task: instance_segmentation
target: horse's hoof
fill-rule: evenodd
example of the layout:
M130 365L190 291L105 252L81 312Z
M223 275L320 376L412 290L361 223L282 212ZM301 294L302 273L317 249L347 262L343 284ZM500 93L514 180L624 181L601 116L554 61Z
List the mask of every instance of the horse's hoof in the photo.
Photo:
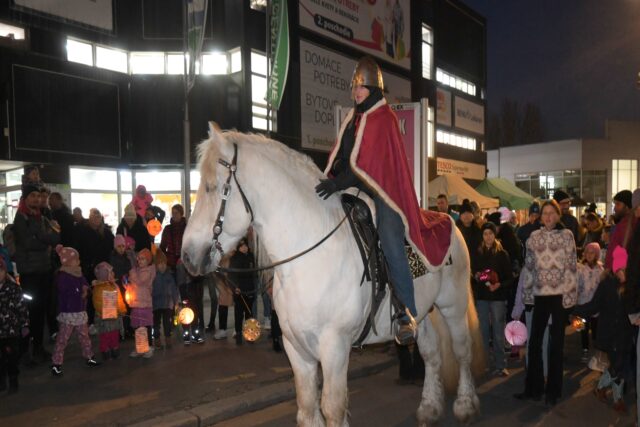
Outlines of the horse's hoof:
M459 422L465 425L467 425L471 423L479 413L479 401L476 395L472 396L461 396L456 399L454 403L453 409L454 415Z
M442 417L443 408L441 404L440 405L433 403L425 404L421 403L417 411L417 416L418 422L421 427L436 423Z

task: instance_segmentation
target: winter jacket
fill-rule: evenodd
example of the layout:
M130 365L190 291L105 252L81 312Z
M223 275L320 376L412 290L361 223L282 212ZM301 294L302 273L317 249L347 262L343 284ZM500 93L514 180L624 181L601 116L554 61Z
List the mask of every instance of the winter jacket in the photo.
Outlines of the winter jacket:
M128 275L132 267L131 262L125 251L123 255L118 254L115 250L112 250L108 263L112 266L114 274L115 280L122 284L122 277Z
M598 327L598 331L596 339L596 347L603 351L610 351L625 347L624 343L632 340L633 332L633 328L629 320L627 312L624 307L622 290L618 280L615 276L608 275L598 286L591 301L585 304L581 305L575 307L573 314L585 318L591 317L599 313Z
M517 238L520 240L522 249L522 259L526 259L526 243L530 236L534 231L539 230L542 226L539 220L537 220L532 223L525 224L518 228L517 234Z
M598 219L598 225L595 230L587 231L584 238L583 245L583 249L588 244L593 242L598 243L601 247L603 243L601 238L603 229L604 229L604 225L602 221Z
M577 244L579 237L579 224L577 219L572 215L568 213L561 215L560 221L564 226L567 229L571 232L574 238L574 243Z
M101 282L96 280L91 284L93 285L92 294L92 299L95 310L97 315L101 316L103 304L103 291L117 292L117 311L118 315L122 315L126 314L126 308L123 297L118 287L115 283L107 281Z
M143 249L151 249L152 239L143 223L142 217L138 216L130 229L125 220L123 219L117 228L117 233L115 234L120 234L124 236L128 236L134 239L136 243L135 246L135 252L138 252Z
M470 256L472 262L473 262L473 258L477 256L479 248L482 242L482 233L480 229L476 224L475 221L468 227L465 227L461 220L457 220L456 224L463 236Z
M587 264L579 263L577 267L577 304L580 305L588 303L592 298L601 280L601 277L604 270L602 264L598 262L595 266L591 267Z
M475 298L477 300L506 301L510 293L510 289L514 280L509 256L506 251L502 249L495 252L490 251L486 250L477 250L472 265L473 280L472 281L472 287ZM494 292L490 291L488 286L483 282L476 280L476 273L483 271L489 269L497 273L500 285Z
M57 290L58 300L58 313L76 313L86 311L86 299L83 295L85 288L88 290L88 283L83 276L76 276L60 270L56 275L54 281Z
M95 279L94 268L101 262L108 262L110 258L110 254L113 248L114 237L109 226L103 225L102 235L88 225L81 225L76 227L75 244L74 248L77 250L80 256L82 271L88 282L90 282Z
M257 276L255 272L251 272L247 273L231 273L230 278L232 286L236 286L240 289L242 293L249 293L254 292L256 288ZM230 263L230 267L236 269L249 269L255 267L254 255L250 252L244 254L238 250L231 258Z
M630 216L632 215L625 215L616 225L613 231L612 231L605 260L604 268L611 271L613 259L613 253L616 247L623 244L625 237L627 233L627 228L631 227L635 230L637 223L637 219Z
M37 216L28 216L23 213L19 212L15 215L13 230L16 248L14 259L16 263L19 274L28 274L47 273L52 269L51 258L51 247L59 243L60 235L52 229L47 219L41 215Z
M20 337L22 328L29 326L29 315L27 307L23 299L23 294L21 288L16 283L7 278L4 283L0 285L0 338Z
M533 304L533 296L540 296L563 295L563 307L568 308L574 306L577 298L577 258L574 238L570 231L559 224L552 231L543 228L532 233L527 242L527 251L524 268L522 272L525 276L523 284L523 296L525 304Z
M129 298L128 304L132 308L153 308L152 294L153 282L156 275L156 270L154 265L150 265L145 267L131 269L129 273L129 283L125 285Z
M172 268L175 268L177 263L181 256L182 240L186 227L187 223L185 218L182 218L180 222L176 222L172 219L169 225L164 228L161 239L160 248L165 254L167 258L167 265Z
M153 299L153 310L164 309L173 309L180 301L178 290L174 277L168 269L163 273L157 270L153 283L152 297Z
M60 244L66 247L72 247L74 243L74 220L71 212L67 206L63 204L61 208L51 211L52 218L59 224L61 230L60 233Z

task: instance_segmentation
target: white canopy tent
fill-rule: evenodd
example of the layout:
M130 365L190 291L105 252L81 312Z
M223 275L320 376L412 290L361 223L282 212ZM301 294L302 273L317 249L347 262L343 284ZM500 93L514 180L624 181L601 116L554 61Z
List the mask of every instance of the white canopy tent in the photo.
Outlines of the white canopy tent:
M438 194L446 194L450 205L460 205L464 199L469 199L469 201L476 201L481 209L499 208L499 200L494 198L487 197L481 194L463 180L465 179L455 175L445 174L434 179L428 184L429 206L435 206Z

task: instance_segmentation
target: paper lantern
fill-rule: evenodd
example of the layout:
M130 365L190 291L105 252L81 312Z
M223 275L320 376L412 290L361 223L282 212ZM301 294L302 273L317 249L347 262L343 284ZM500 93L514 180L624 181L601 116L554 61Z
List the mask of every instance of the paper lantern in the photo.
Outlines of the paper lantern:
M147 230L150 235L155 237L156 236L160 233L162 229L162 225L161 224L156 218L149 220L147 223Z
M135 330L135 348L137 353L141 354L149 352L148 333L146 327L140 327Z
M572 321L572 325L576 331L581 331L585 329L586 324L586 320L580 317L575 317Z
M515 346L520 346L527 342L527 329L525 325L521 322L517 320L514 320L506 324L505 331L504 330L506 340L510 345Z
M260 338L261 334L261 326L257 319L253 318L248 318L243 324L243 336L247 341L252 342L256 341Z
M183 307L180 311L178 315L178 322L184 325L188 325L191 324L194 319L194 313L192 309L188 307Z

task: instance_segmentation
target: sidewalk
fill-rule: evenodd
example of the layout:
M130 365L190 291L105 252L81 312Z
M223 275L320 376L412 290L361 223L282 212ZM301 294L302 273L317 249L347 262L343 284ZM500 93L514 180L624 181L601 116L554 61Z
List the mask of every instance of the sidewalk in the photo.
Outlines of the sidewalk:
M61 378L52 377L48 362L35 367L21 369L19 394L11 396L0 394L0 425L104 426L123 425L158 426L195 426L206 425L294 397L292 372L285 353L274 353L266 332L258 342L236 346L230 331L228 340L214 341L211 334L207 334L205 343L184 346L175 335L172 349L157 351L152 359L128 358L135 344L130 340L122 343L120 359L94 368L85 367L76 339L72 338L65 355L64 374ZM395 365L395 357L388 346L367 347L363 352L351 352L349 376L355 378ZM92 337L97 352L97 337ZM231 309L229 320L232 325L233 314Z

